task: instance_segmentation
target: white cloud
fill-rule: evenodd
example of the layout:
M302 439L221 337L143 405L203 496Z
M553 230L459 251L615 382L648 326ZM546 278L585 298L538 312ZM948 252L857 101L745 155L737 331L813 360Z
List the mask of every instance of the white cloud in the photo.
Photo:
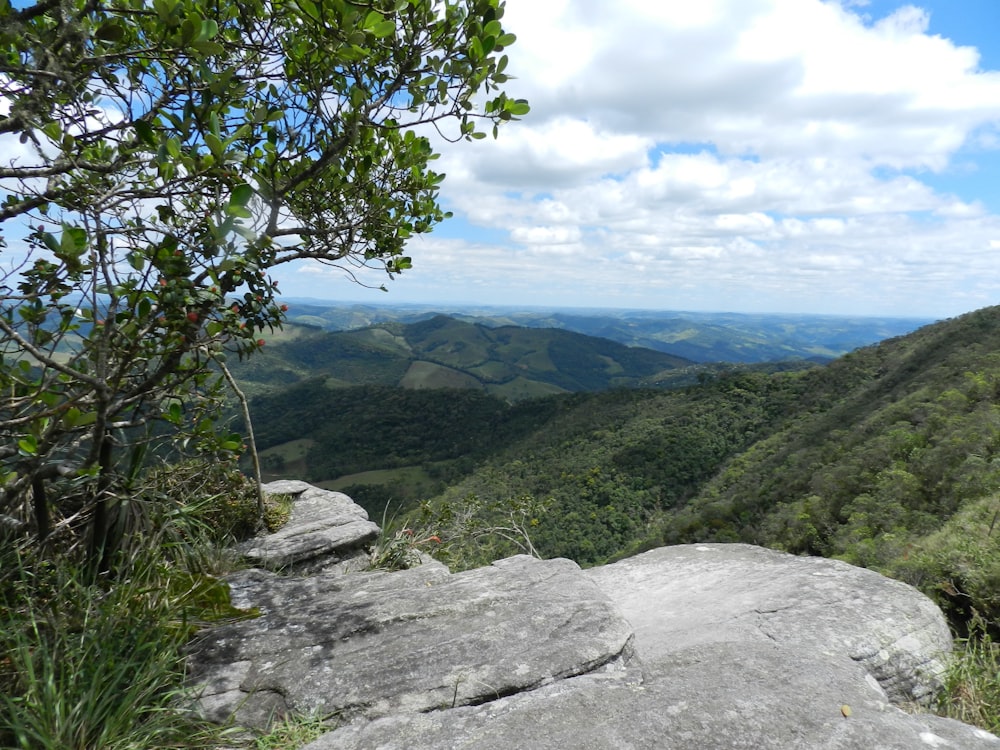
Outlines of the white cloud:
M519 37L510 51L510 95L529 98L533 111L522 121L501 129L500 139L446 146L439 167L448 175L441 196L466 222L489 230L491 241L423 239L412 247L416 268L391 288L395 298L424 294L455 299L691 308L952 314L996 301L1000 288L1000 220L978 200L934 188L934 175L946 173L957 188L976 175L977 158L1000 146L1000 72L982 69L979 52L934 34L933 20L917 0L879 19L862 0L620 0L508 0L504 24Z
M532 245L560 245L579 242L581 238L581 233L578 227L517 227L511 233L511 238L516 242Z

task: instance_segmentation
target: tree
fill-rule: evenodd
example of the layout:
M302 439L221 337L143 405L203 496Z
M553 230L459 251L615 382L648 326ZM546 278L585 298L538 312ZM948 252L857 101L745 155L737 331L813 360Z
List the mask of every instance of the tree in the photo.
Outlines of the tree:
M164 442L215 451L239 451L240 438L217 430L220 378L213 364L228 354L248 355L263 345L260 332L280 325L284 313L271 274L274 267L306 259L339 266L352 276L357 266L380 265L391 276L409 267L405 241L446 218L436 199L442 176L429 167L436 154L425 134L432 127L449 139L476 139L527 112L527 104L501 92L512 34L504 33L502 0L242 0L238 3L179 0L42 0L23 8L0 0L0 142L7 157L0 159L0 252L3 258L0 311L0 512L17 518L32 508L39 538L51 532L53 507L93 520L93 555L107 554L113 506L128 466L138 466L146 447Z

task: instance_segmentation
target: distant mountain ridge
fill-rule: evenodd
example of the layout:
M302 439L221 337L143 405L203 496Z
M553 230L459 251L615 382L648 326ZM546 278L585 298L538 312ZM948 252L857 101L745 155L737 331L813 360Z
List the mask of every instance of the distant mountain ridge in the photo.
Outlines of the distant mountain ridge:
M559 309L553 310L463 306L339 304L290 299L289 322L328 330L352 330L390 322L414 323L443 314L456 319L493 327L512 326L559 329L610 339L629 346L641 346L699 362L754 363L801 359L822 362L829 361L857 348L911 332L934 321L930 318L905 318L819 315L765 314L599 309Z
M252 386L288 385L303 379L325 376L331 386L384 385L411 388L477 388L511 401L551 394L636 386L654 380L662 374L695 365L692 361L674 355L565 330L506 326L492 327L439 315L413 323L385 323L346 332L297 331L265 348L261 355L235 367L238 378Z

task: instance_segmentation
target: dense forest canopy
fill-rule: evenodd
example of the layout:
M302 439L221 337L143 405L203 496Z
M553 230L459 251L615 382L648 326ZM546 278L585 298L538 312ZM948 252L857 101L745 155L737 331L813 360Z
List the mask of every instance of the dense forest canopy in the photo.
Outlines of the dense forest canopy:
M315 481L345 487L378 518L387 502L395 512L423 504L425 522L444 524L471 498L483 513L503 516L505 504L534 500L531 534L539 553L595 564L659 544L713 540L751 542L802 553L836 556L901 577L933 594L960 619L975 610L994 619L999 616L1000 564L1000 375L1000 308L989 308L853 352L827 366L789 372L739 369L706 374L698 383L671 390L632 389L550 396L513 405L470 390L341 389L319 379L255 399L264 429L265 455L281 456L285 441L304 438L309 444L297 460L271 464ZM520 551L502 546L461 551L467 564L484 563L485 556ZM373 470L419 468L419 474L370 474ZM376 414L369 406L379 400L387 407Z

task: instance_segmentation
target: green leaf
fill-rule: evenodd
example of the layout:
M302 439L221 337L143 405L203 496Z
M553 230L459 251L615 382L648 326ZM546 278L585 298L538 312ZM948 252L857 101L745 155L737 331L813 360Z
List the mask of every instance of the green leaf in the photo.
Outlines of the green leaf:
M82 227L72 227L64 226L60 244L60 252L65 255L78 256L87 248L88 242L87 232Z
M388 37L394 34L396 30L396 26L394 22L390 20L385 20L368 30L377 38L383 38Z
M316 5L310 0L295 0L300 9L307 15L313 18L318 18L320 14Z
M42 239L45 245L53 252L59 252L61 248L60 244L53 234L47 232L42 234Z
M218 32L218 25L216 21L210 19L202 20L201 28L195 41L197 42L206 41L216 36Z
M24 456L33 456L37 454L37 439L32 435L28 435L18 441L18 446L20 454Z
M384 16L380 13L378 11L372 10L367 15L361 27L366 31L370 31L380 24L384 22L385 20Z
M138 252L133 251L128 254L127 259L132 268L140 272L144 269L146 261L145 256Z
M224 153L224 147L221 139L212 133L205 133L205 142L212 154L217 160L221 161Z
M254 189L246 182L235 187L230 199L230 204L232 205L247 206L252 199L255 193Z
M507 100L504 106L504 110L514 116L521 116L527 114L530 110L530 106L526 100L522 99L518 99L516 100Z
M147 122L143 120L136 120L133 124L137 136L141 141L150 146L155 146L156 144L155 132L151 125Z
M179 402L172 401L165 415L165 418L172 423L179 424L183 421L183 413L182 408Z
M95 37L101 41L114 42L120 41L124 36L124 29L115 21L108 21L99 27L95 33Z
M199 52L207 56L216 56L221 55L225 52L225 48L219 43L211 41L195 41L190 45Z
M227 215L239 218L250 219L253 215L251 211L245 207L237 204L229 203L225 209Z
M44 134L49 137L52 141L57 142L62 139L62 128L59 122L55 121L52 121L45 124L41 129Z
M475 61L481 60L484 56L483 44L479 38L475 36L470 44L469 55Z

